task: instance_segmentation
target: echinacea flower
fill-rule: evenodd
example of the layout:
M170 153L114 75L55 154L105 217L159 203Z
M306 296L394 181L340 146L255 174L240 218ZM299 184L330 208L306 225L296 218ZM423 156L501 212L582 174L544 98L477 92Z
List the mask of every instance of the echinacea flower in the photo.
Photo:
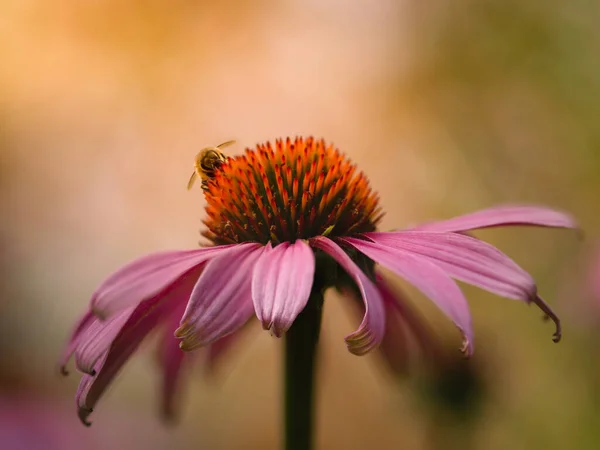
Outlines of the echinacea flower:
M118 270L99 286L92 296L90 307L74 331L63 359L63 366L73 354L78 369L84 373L76 399L84 423L104 390L146 336L155 328L163 327L164 408L170 409L186 351L206 348L214 354L224 351L235 338L235 333L255 316L277 338L285 334L308 303L312 291L336 287L359 293L364 305L364 317L357 330L345 337L349 352L363 356L379 346L386 337L386 313L396 309L394 294L377 279L378 265L384 266L422 291L455 323L463 336L463 353L472 355L474 338L468 303L455 280L466 282L504 297L535 304L555 323L554 341L560 340L560 321L538 294L534 279L515 262L493 246L466 233L474 229L510 225L575 228L574 219L564 213L536 206L502 206L404 230L380 233L376 228L383 215L378 199L364 175L338 150L321 140L289 139L258 145L239 156L228 158L206 185L205 196L207 204L204 235L212 245L192 250L158 252L138 259Z

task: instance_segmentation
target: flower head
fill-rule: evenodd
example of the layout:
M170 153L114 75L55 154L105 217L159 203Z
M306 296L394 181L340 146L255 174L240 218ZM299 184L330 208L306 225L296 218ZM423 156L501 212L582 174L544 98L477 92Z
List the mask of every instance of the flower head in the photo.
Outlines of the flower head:
M208 185L206 213L208 217L204 222L207 229L202 234L217 245L252 242L277 244L316 237L326 234L332 237L341 237L375 230L383 215L378 204L378 196L372 191L366 178L347 158L331 145L308 138L276 142L274 147L268 142L252 150L247 149L244 155L229 159Z
M555 341L560 339L560 320L538 295L536 284L530 275L495 247L464 233L470 230L503 225L530 225L571 228L576 225L569 215L540 207L515 206L494 208L406 230L379 233L376 229L383 212L365 176L337 150L323 141L299 138L260 145L224 162L206 184L205 195L207 203L204 235L212 244L200 249L154 253L134 261L114 273L93 293L90 309L76 328L64 358L64 363L74 353L77 366L84 374L77 397L80 413L84 422L107 385L149 332L160 325L166 330L163 340L164 403L169 406L186 351L207 348L221 352L231 344L233 335L254 316L277 337L283 336L309 301L311 291L335 287L360 296L363 304L363 319L357 330L345 337L349 352L362 356L382 344L387 355L393 357L394 343L385 337L392 335L386 314L393 318L402 304L378 277L378 265L384 266L422 291L454 322L463 335L463 351L469 356L473 350L473 332L468 304L455 280L460 280L508 298L538 305L556 324Z

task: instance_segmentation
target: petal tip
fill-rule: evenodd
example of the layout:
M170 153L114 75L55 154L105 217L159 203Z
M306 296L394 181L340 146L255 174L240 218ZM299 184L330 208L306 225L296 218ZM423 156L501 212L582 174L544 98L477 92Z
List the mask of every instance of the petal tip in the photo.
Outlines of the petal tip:
M93 368L87 367L88 366L83 366L79 364L78 365L76 360L76 363L77 369L83 373L92 377L94 377L97 375L97 371Z
M358 349L355 348L350 345L348 345L348 351L352 354L356 356L363 356L368 352Z
M96 360L92 361L83 360L83 361L76 356L75 359L75 366L77 370L91 377L92 377L96 376L97 372L94 368L95 364L96 364Z
M197 335L189 335L184 337L182 341L179 343L179 347L182 351L186 352L190 352L196 350L209 344L209 343L203 341L199 339Z
M347 343L347 347L349 352L352 354L356 356L363 356L367 354L370 350L368 347L364 346L360 346L355 344L349 343Z
M183 339L189 335L190 335L193 330L193 327L187 323L182 323L179 328L177 328L174 332L174 337L181 339Z
M187 341L183 340L185 341L183 341L179 343L179 347L182 351L187 352L189 352L193 350L193 346Z
M93 411L93 408L82 407L78 407L78 416L80 420L84 426L89 427L92 425L92 422L88 420L88 418Z
M532 301L544 314L544 321L553 320L555 327L555 331L552 337L553 342L557 343L561 341L562 337L562 327L560 319L554 312L550 306L540 297L536 296Z
M379 345L379 342L377 342L368 334L359 335L353 334L346 337L345 340L347 347L348 351L352 354L358 356L364 356Z
M463 355L465 359L469 359L473 356L474 350L471 340L466 336L463 336L463 342L461 347L460 350Z
M277 338L282 338L286 331L285 329L273 328L271 331L273 335Z
M282 338L289 329L291 325L285 325L276 321L270 321L269 323L263 322L262 327L263 325L263 330L269 331L271 335L277 338Z

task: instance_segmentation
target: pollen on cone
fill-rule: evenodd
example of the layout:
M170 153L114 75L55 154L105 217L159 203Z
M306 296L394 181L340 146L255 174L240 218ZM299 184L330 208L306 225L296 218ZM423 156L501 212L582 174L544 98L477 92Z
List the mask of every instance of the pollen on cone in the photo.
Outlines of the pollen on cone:
M275 141L274 147L269 141L252 149L247 149L243 155L228 158L208 184L205 194L207 203L204 236L218 245L245 242L275 243L309 238L325 234L337 236L374 231L383 214L378 204L378 196L370 187L367 179L342 153L322 140L297 138L293 141L289 138Z

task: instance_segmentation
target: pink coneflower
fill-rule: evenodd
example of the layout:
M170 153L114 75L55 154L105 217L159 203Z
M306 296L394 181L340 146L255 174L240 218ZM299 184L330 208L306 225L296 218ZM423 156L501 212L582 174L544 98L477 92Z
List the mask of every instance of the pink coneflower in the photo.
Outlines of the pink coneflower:
M159 326L163 328L164 409L170 410L185 352L206 347L213 356L229 346L235 332L256 316L266 330L281 338L314 296L333 286L361 294L365 313L358 329L344 338L350 353L363 355L380 346L386 334L386 311L395 311L397 299L378 279L378 265L384 266L422 291L456 324L463 337L462 352L472 355L474 338L468 304L455 279L471 284L501 296L537 305L556 325L554 341L560 340L560 321L538 294L533 278L500 250L463 232L475 229L507 225L526 225L572 228L576 225L569 215L542 207L502 206L401 231L377 232L377 225L383 214L365 176L339 151L321 140L291 139L247 149L243 155L227 159L208 183L205 195L207 203L204 235L212 246L191 250L154 253L131 262L109 277L93 294L90 307L75 330L63 359L63 366L73 353L77 368L84 373L76 399L84 423L108 384L150 331Z

